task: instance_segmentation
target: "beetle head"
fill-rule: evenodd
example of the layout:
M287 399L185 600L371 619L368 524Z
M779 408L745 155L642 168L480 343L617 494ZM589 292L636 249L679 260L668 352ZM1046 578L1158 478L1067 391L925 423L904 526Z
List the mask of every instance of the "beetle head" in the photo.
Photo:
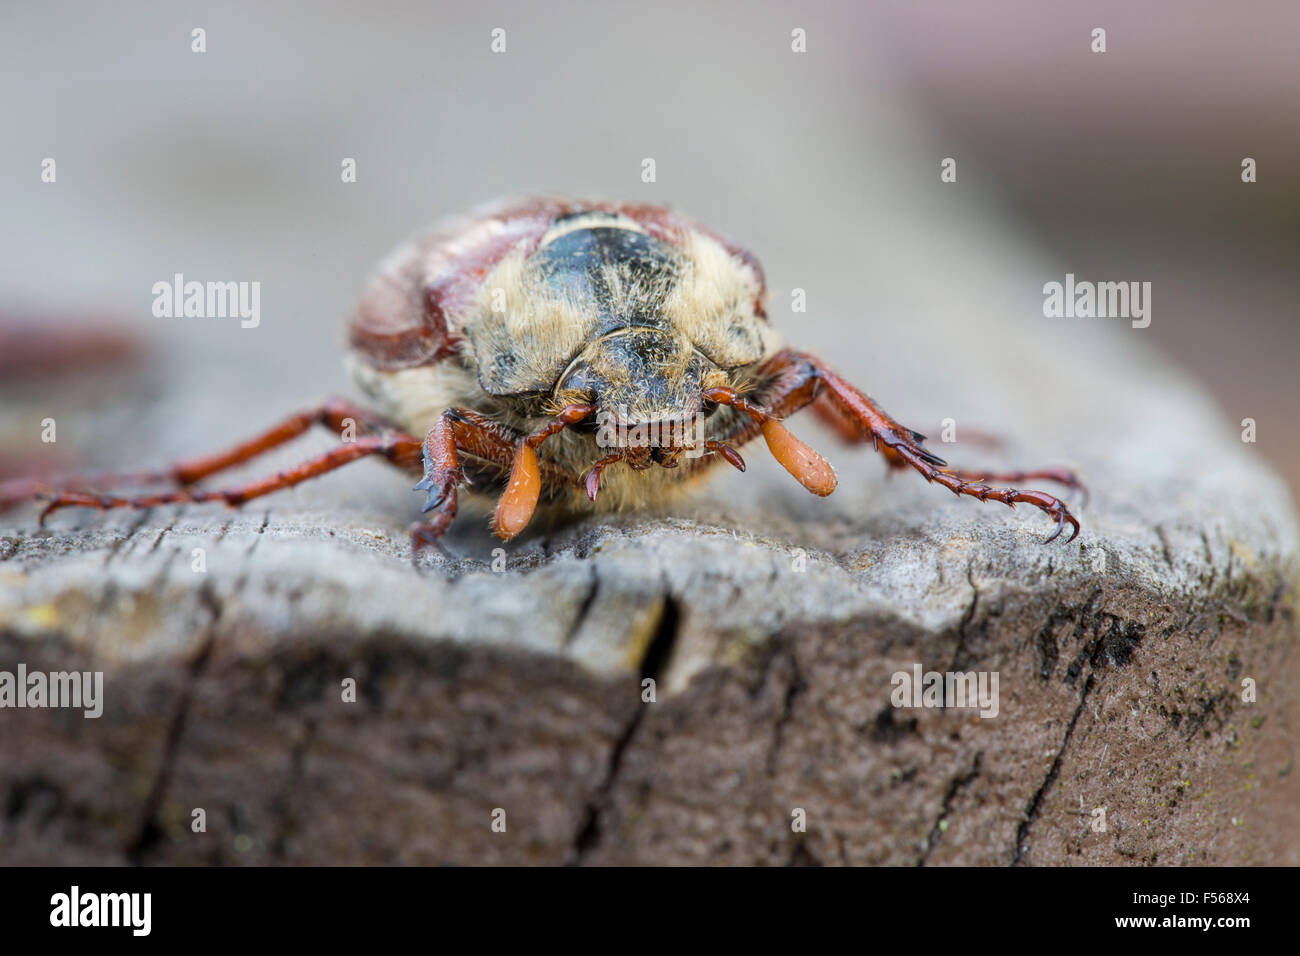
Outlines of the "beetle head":
M596 501L603 470L620 461L638 471L654 465L675 468L684 452L690 458L717 453L737 469L745 471L744 459L724 441L705 436L705 419L724 404L755 420L773 456L811 492L825 497L835 489L834 471L819 455L792 435L768 410L750 401L728 383L729 373L700 353L684 335L651 326L628 326L606 334L588 344L561 375L551 397L558 410L547 424L518 441L509 479L495 511L494 524L498 535L508 541L529 522L539 499L542 477L535 449L550 436L569 429L595 431L597 444L607 453L592 463L584 482L589 499Z
M589 425L595 425L598 444L612 451L646 449L630 457L671 465L682 450L696 446L703 437L703 421L717 407L703 399L705 389L727 383L727 374L698 351L686 337L665 329L635 326L617 330L590 342L570 365L558 383L554 394L565 401L583 400L597 407Z

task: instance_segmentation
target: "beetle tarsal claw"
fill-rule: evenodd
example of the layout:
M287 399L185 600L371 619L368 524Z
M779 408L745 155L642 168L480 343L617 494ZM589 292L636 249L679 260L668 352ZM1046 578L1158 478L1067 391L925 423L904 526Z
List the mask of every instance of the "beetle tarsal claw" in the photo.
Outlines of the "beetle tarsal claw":
M532 518L540 496L541 478L538 460L535 450L526 443L521 443L516 451L508 483L499 500L494 516L494 532L501 539L510 540L522 531Z
M775 419L770 418L762 423L762 432L769 449L778 462L808 490L814 494L823 497L832 493L838 485L833 468L816 452L794 436L785 426Z

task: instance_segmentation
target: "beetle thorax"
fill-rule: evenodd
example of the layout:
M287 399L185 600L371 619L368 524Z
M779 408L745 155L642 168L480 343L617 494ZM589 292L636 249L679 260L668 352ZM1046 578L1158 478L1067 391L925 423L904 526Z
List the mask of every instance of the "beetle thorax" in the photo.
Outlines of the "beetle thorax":
M754 316L755 276L711 239L700 236L675 244L656 238L630 219L606 213L586 213L558 220L533 250L519 249L504 260L484 282L475 319L467 330L480 384L487 393L500 397L555 394L585 390L586 398L629 423L690 418L700 410L699 389L718 382L716 371L755 362L767 352L766 325Z

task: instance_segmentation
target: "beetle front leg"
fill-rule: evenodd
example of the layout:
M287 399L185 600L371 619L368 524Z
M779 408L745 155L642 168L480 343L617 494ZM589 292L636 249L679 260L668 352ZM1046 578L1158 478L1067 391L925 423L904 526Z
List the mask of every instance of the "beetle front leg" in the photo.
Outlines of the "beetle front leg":
M437 511L430 522L413 525L411 531L413 548L436 546L458 512L458 486L466 479L460 456L464 454L492 466L509 478L494 520L494 526L499 536L508 539L518 533L531 515L540 488L567 485L582 487L581 477L536 456L534 448L556 431L572 424L578 409L587 406L573 406L573 415L562 415L534 435L524 435L480 413L458 407L447 409L423 442L424 476L414 488L429 492L423 511Z
M422 513L437 510L432 520L413 524L410 528L412 550L417 552L424 547L440 547L440 540L456 516L458 508L458 486L466 478L460 462L456 438L456 425L469 425L462 416L467 414L466 410L453 408L445 411L423 442L424 475L413 489L429 492Z

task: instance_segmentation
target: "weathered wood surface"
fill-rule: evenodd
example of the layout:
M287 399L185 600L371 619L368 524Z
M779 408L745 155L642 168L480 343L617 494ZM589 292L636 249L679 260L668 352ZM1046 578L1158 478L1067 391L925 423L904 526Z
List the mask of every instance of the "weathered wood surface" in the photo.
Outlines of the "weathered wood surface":
M829 500L812 499L753 445L748 474L722 474L701 499L669 515L631 515L530 534L507 548L498 574L482 517L462 517L448 544L456 558L409 558L404 530L419 503L408 478L370 464L237 513L207 506L105 516L64 512L38 531L30 509L6 515L0 537L0 669L104 670L106 705L98 721L56 709L0 711L0 856L5 862L814 863L1298 863L1296 773L1295 524L1287 494L1201 394L1129 337L1096 335L1077 342L1067 365L1046 344L982 345L961 357L967 374L878 366L872 387L898 417L936 436L946 414L1012 437L998 454L933 442L946 457L993 464L1071 462L1084 470L1094 493L1078 541L1042 545L1051 524L1035 512L957 500L909 475L888 479L870 450L840 448L810 420L791 424L838 465L841 487ZM256 429L277 414L252 388L224 389L191 366L183 388L166 376L149 391L117 386L111 412L90 412L101 384L63 395L56 411L68 435L97 437L101 460L203 450ZM999 672L1000 713L890 707L892 673L927 670ZM6 427L17 436L53 401L46 386L15 391L5 405ZM642 703L641 678L656 679L657 701ZM924 324L897 333L903 346L928 334ZM274 357L249 354L252 382ZM1242 702L1245 677L1258 681L1258 703ZM193 809L206 810L207 833L190 831ZM845 370L862 380L873 363L850 359ZM340 699L345 677L359 686L355 704ZM1106 832L1091 830L1096 807L1106 807ZM193 548L205 550L206 572L192 571ZM806 833L791 829L795 809L806 811ZM495 809L505 810L506 832L491 829Z

